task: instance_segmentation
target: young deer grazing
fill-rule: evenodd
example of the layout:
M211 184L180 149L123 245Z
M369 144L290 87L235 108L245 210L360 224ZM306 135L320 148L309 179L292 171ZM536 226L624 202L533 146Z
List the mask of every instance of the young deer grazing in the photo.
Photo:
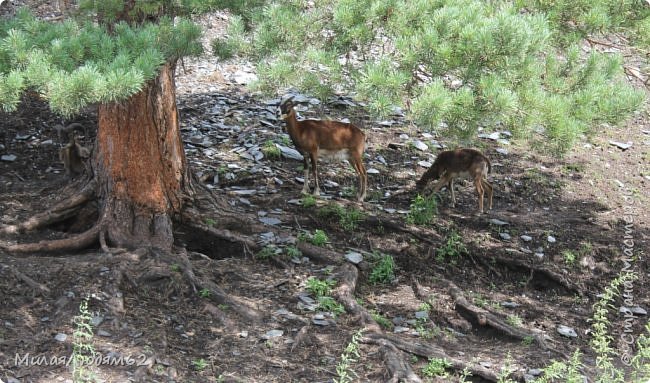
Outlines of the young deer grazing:
M444 151L439 154L433 164L423 175L416 185L418 190L424 190L429 181L440 179L433 187L434 192L439 191L443 186L447 185L451 192L452 200L452 207L455 207L455 195L453 185L454 178L470 176L474 182L478 194L479 210L483 214L483 205L484 191L487 190L489 201L489 209L492 209L493 186L487 182L487 175L491 170L491 165L489 159L477 150L461 148L456 150Z
M367 183L367 174L362 159L365 146L365 134L357 127L351 124L333 121L313 120L297 120L292 97L280 103L281 118L286 122L286 130L296 148L304 156L304 185L302 193L309 194L309 169L307 156L311 161L312 173L315 183L314 196L320 195L317 164L319 156L330 157L349 160L359 177L357 196L358 201L363 201L366 195Z

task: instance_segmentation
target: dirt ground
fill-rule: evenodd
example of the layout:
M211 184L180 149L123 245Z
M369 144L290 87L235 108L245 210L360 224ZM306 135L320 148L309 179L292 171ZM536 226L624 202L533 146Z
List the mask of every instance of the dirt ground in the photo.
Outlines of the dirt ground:
M235 151L246 143L262 145L267 141L282 143L281 123L261 117L259 110L275 107L199 63L191 63L179 76L179 108L190 167L210 189L255 223L262 217L275 217L290 241L319 229L328 233L328 248L344 254L352 249L364 255L355 297L362 305L396 324L384 330L408 342L435 345L453 357L497 373L506 369L523 376L569 356L578 348L584 355L584 375L592 377L595 356L590 345L592 307L612 279L624 269L625 219L633 220L626 233L633 238L634 259L630 267L639 275L630 292L634 307L650 308L648 257L650 226L650 117L647 106L620 128L604 127L594 136L581 141L566 158L559 160L533 152L524 143L480 139L475 143L492 161L490 180L495 189L493 211L476 216L476 196L470 184L457 183L457 207L451 208L448 192L440 192L439 212L432 226L422 228L405 223L412 199L414 182L426 170L417 163L431 158L438 150L419 151L400 135L425 141L422 131L399 118L389 127L367 117L362 109L326 106L323 112L334 119L348 117L363 126L368 138L366 165L379 171L369 175L369 197L363 205L351 204L347 191L357 181L351 168L334 163L320 167L325 196L309 209L294 202L300 197L301 162L284 158L245 159ZM308 277L328 278L337 264L325 264L315 259L292 260L283 255L264 260L231 244L207 240L203 235L181 226L176 229L177 246L187 248L195 271L266 314L264 321L253 326L233 319L226 306L218 305L200 293L164 284L158 287L123 281L124 314L116 319L106 311L106 290L114 264L92 262L99 248L73 254L16 256L0 252L0 380L12 382L71 382L71 368L49 361L72 354L79 306L87 296L94 327L91 342L96 352L124 363L103 363L89 368L99 382L330 382L336 378L344 350L360 327L354 317L344 313L335 317L307 310L304 298ZM46 208L74 189L58 161L59 140L52 126L64 122L37 99L26 97L18 112L4 115L0 123L0 155L16 155L13 161L0 161L0 223L15 224ZM475 323L458 308L458 297L448 282L458 286L469 303L529 333L544 337L547 347ZM385 381L386 367L376 345L360 343L356 360L348 367L354 381ZM623 354L622 335L628 331L637 339L649 319L642 314L629 323L619 310L624 301L617 299L609 315L612 344ZM368 279L375 263L373 252L392 255L396 264L393 282L373 285ZM367 218L351 229L323 213L323 207L333 204L362 211ZM0 240L25 242L64 237L66 225L17 236L2 236ZM440 250L453 233L457 233L468 251L458 257L442 258ZM408 360L420 376L427 359L413 355ZM93 109L73 120L92 126L96 123ZM556 332L559 325L574 328L577 337L565 337ZM303 103L303 116L319 116L318 108ZM211 146L197 145L193 139L198 133L211 139ZM202 82L206 91L192 92L186 83ZM624 151L610 144L610 140L634 143ZM91 147L94 135L92 128L83 142ZM451 368L448 377L430 381L457 381ZM43 358L26 365L25 354ZM219 124L239 128L216 132ZM428 319L415 319L420 311L428 311ZM441 144L453 145L443 137L435 137Z

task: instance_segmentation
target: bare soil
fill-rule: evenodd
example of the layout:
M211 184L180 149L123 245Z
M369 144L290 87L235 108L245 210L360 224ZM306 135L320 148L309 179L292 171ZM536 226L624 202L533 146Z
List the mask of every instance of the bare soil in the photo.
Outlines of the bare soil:
M400 141L400 133L421 139L421 131L402 120L390 127L380 125L359 108L324 108L323 113L332 118L349 117L364 128L368 136L366 163L380 172L369 176L369 198L364 204L353 204L345 191L357 183L352 169L340 164L321 165L321 182L334 181L340 186L324 188L326 196L309 209L289 202L300 198L301 161L265 158L257 162L243 159L231 151L241 144L231 136L213 143L212 153L190 142L197 129L209 135L217 122L240 127L239 138L259 143L280 138L282 124L267 125L252 109L272 108L261 98L194 64L179 76L179 106L191 168L222 198L257 225L261 215L279 218L282 224L268 231L290 233L290 239L321 228L330 237L326 248L342 253L352 250L364 252L355 298L361 305L390 320L413 320L424 303L430 304L429 320L400 324L410 330L393 335L410 343L438 346L450 356L497 373L508 367L517 377L569 356L577 349L584 353L584 375L593 376L595 356L589 343L592 307L608 284L624 267L625 218L634 218L627 234L633 237L635 258L631 268L639 275L630 292L634 306L650 309L648 288L650 137L650 117L646 108L620 128L607 127L578 145L564 160L541 155L514 141L506 147L508 155L497 153L498 143L482 139L475 144L493 161L490 181L495 187L494 210L477 217L476 195L470 183L457 185L457 206L451 209L447 191L440 192L439 213L431 227L408 226L405 215L414 197L413 184L424 171L417 163L428 155ZM357 317L345 313L334 318L324 315L329 325L313 324L315 313L300 308L308 277L329 278L335 265L316 259L295 263L283 255L264 260L233 243L216 241L194 229L179 226L175 233L178 247L188 249L194 271L243 301L249 302L266 315L262 322L250 325L200 293L174 285L181 277L158 284L123 281L124 313L116 319L108 312L105 287L111 283L111 271L119 266L119 257L96 263L97 248L74 254L15 256L0 252L0 378L6 382L55 382L73 379L69 367L59 364L19 365L26 354L50 359L72 355L75 318L82 300L89 296L89 308L97 320L92 341L95 351L104 356L133 358L135 365L101 364L90 368L100 382L332 382L352 335L361 329ZM4 114L0 123L1 155L15 154L16 161L0 161L0 223L18 223L52 204L74 189L58 161L59 140L52 126L63 121L50 113L43 102L27 96L16 113ZM348 368L355 381L386 381L386 365L376 344L360 343L358 359ZM519 339L484 325L459 308L459 299L448 281L457 286L470 304L545 341L545 349L532 339ZM627 327L618 299L610 314L612 344L623 354L622 334L626 331L638 338L649 319L640 315ZM396 261L395 280L384 285L367 281L374 264L372 253L391 254ZM344 229L338 220L319 214L324 206L334 203L366 213L356 229ZM76 229L65 224L42 231L0 238L4 241L26 242L65 237ZM439 250L452 232L458 233L468 251L460 256L441 259ZM184 83L189 76L213 90L203 93L191 92ZM408 359L419 376L427 359L413 354ZM241 166L234 180L223 180L228 163ZM574 328L576 338L562 337L556 330L560 324ZM94 127L93 109L74 120ZM622 152L608 141L634 142L632 147ZM221 96L236 101L224 108L217 107ZM308 107L303 116L320 116L315 107ZM264 337L269 330L283 330L280 337ZM272 171L246 172L256 164ZM237 190L257 190L253 195L240 196ZM84 144L93 145L92 128ZM493 218L509 223L502 226L490 222ZM55 339L56 334L67 334L65 342ZM212 184L215 174L221 175L219 184ZM529 243L520 238L521 234L533 237ZM260 231L250 235L259 241Z

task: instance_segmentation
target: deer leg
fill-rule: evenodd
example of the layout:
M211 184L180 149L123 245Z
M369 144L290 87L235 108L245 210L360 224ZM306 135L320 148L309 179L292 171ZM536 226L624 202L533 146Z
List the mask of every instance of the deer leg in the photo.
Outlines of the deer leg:
M479 178L477 178L474 183L475 183L476 188L478 196L479 209L480 213L483 213L483 206L484 192L482 184L482 180Z
M364 166L360 158L356 157L353 157L352 162L353 167L357 173L359 178L359 184L357 194L357 200L361 202L365 199L366 195L367 185L367 174Z
M454 207L455 207L456 202L454 189L453 184L453 179L450 179L448 185L449 188L451 193L452 202L451 206Z
M318 171L317 164L318 156L317 152L313 152L315 153L310 153L310 155L312 166L313 176L315 184L315 186L313 194L315 196L320 196L320 192L318 176Z
M310 189L309 186L309 164L308 160L306 156L303 156L304 177L304 183L302 191L303 194L309 194Z
M482 183L484 187L487 191L488 192L489 206L489 210L493 209L492 208L493 192L493 186L486 180L482 180Z

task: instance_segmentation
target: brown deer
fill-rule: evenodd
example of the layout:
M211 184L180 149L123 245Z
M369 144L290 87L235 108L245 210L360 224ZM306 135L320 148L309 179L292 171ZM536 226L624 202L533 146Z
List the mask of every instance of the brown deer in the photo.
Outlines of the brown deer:
M359 178L357 194L357 201L365 200L367 185L367 174L362 159L365 147L365 134L353 124L333 121L317 120L297 120L292 97L280 103L280 111L281 117L286 123L286 130L297 150L303 155L304 167L304 184L302 193L309 194L309 173L308 156L311 161L312 174L315 184L313 195L320 195L317 164L319 156L330 157L349 160Z
M425 189L430 180L439 180L433 187L433 192L439 191L443 186L447 185L451 192L452 200L452 208L456 203L453 185L454 178L469 176L474 182L478 194L479 210L483 214L483 207L484 191L487 190L489 201L489 209L492 209L493 188L491 184L487 182L487 175L491 170L491 164L488 158L477 150L473 149L460 148L455 150L444 151L439 154L431 167L425 172L416 185L417 189L421 191Z

